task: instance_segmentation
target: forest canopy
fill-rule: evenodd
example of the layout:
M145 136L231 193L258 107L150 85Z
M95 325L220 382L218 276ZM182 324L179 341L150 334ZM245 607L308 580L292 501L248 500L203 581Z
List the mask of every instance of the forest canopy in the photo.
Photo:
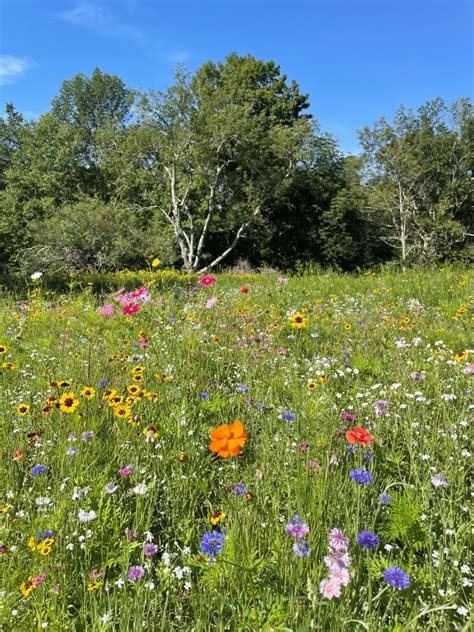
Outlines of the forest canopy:
M182 268L189 272L207 271L245 259L254 267L272 266L283 270L310 263L349 271L388 261L427 265L472 257L473 218L472 207L472 105L466 97L447 105L440 97L421 105L416 112L400 107L391 121L382 118L360 131L361 155L344 155L331 135L321 129L316 119L308 113L309 97L272 62L232 54L222 63L207 62L191 75L180 66L168 91L135 91L116 76L95 69L90 78L81 74L63 82L50 110L34 121L26 120L10 102L0 120L0 272L106 270L143 268L147 255L159 256L164 265Z

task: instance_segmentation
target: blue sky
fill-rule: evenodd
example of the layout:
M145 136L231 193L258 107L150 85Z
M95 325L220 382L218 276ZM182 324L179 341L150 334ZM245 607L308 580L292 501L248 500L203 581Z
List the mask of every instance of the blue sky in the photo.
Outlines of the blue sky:
M162 89L170 84L175 63L184 62L192 71L208 60L222 60L231 52L275 60L290 79L297 79L302 90L310 94L311 110L325 130L333 133L344 151L358 151L357 130L383 116L390 117L401 103L414 108L439 95L449 102L461 96L472 96L472 3L467 0L80 0L0 0L0 105L3 113L5 102L10 101L28 116L37 116L48 109L62 82L80 72L90 74L95 66L121 77L130 87Z

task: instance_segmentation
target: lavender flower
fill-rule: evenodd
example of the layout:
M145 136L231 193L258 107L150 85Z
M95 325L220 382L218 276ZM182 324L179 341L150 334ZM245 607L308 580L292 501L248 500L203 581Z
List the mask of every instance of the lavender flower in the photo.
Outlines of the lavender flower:
M128 571L127 576L127 578L131 581L136 581L140 579L144 576L145 572L145 569L141 566L131 566Z
M143 551L145 555L145 556L150 557L154 556L157 552L159 547L151 542L146 542L143 547Z
M298 539L293 545L292 550L300 557L307 557L309 556L311 552L311 548L308 542L302 539Z

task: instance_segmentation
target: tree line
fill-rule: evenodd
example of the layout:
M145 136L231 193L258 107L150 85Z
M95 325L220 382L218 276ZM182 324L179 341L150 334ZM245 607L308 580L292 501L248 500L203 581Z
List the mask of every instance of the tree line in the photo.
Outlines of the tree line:
M472 104L464 97L449 105L439 97L422 105L415 113L400 106L391 123L383 118L358 133L362 149L360 156L344 156L331 135L322 131L308 111L309 101L296 82L288 80L275 62L232 54L222 63L207 62L192 74L179 67L170 88L164 92L131 90L119 77L95 69L90 77L79 74L63 83L49 110L36 121L28 121L9 103L0 122L0 272L103 270L142 268L147 255L158 256L165 265L181 267L190 272L207 271L245 259L254 267L270 266L285 270L309 263L349 270L387 262L432 265L445 260L470 258L473 232L472 193Z

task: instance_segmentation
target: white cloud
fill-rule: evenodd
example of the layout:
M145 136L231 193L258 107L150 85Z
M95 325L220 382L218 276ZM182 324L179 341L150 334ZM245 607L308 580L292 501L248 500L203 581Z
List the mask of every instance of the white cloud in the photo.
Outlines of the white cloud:
M107 9L97 4L89 2L81 2L70 10L59 14L59 18L74 25L90 29L105 37L122 37L135 40L140 43L145 43L145 37L141 30L129 24L119 21L115 15Z
M22 76L31 65L31 60L24 58L20 58L9 55L2 54L0 57L0 85L5 85L13 83L22 77Z

